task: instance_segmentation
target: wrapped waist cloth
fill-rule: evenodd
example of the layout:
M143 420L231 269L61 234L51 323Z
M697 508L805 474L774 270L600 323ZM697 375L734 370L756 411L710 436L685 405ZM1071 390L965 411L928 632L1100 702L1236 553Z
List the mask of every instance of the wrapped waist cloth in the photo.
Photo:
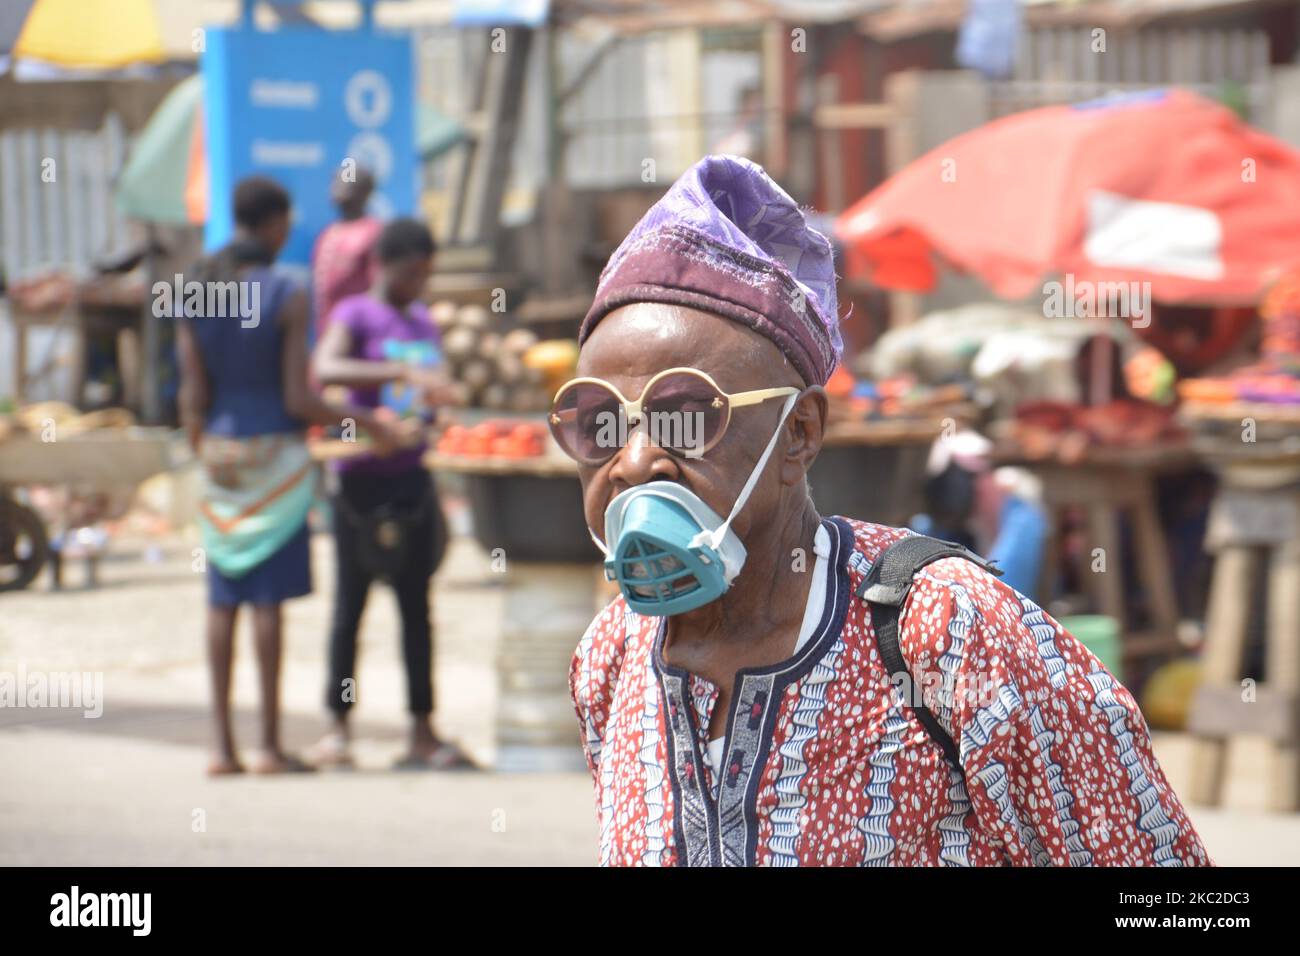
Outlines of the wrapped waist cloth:
M204 435L200 455L202 474L199 526L207 558L225 577L236 578L246 575L278 551L303 526L315 495L316 469L301 434L291 433L238 438Z

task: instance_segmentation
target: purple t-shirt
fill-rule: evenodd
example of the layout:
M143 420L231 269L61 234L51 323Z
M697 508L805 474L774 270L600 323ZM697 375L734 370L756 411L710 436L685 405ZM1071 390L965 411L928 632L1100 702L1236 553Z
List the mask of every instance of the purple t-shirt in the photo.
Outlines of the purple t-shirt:
M329 319L330 325L339 324L348 330L350 337L349 357L372 361L392 361L395 347L403 343L428 343L436 347L440 344L440 336L424 304L417 301L407 306L404 313L366 293L343 298L334 308ZM422 446L401 450L387 457L364 455L338 460L335 467L340 471L391 474L420 467L424 450ZM351 402L367 408L376 408L382 404L382 389L378 387L350 389Z

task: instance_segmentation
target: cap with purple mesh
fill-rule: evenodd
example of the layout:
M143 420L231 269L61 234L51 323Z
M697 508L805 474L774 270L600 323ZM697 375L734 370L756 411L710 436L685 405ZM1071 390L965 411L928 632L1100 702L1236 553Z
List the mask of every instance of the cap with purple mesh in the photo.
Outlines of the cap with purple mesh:
M715 155L702 159L684 173L628 234L603 269L593 302L580 328L579 341L584 342L598 322L612 310L638 301L690 306L740 322L773 341L808 384L825 384L843 351L838 325L832 246L824 235L809 227L799 206L756 164L740 157Z

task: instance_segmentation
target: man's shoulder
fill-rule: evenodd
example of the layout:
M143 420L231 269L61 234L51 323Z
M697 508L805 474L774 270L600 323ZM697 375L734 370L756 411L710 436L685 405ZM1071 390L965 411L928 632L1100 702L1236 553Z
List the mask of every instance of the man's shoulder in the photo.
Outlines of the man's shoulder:
M909 529L836 516L832 520L849 530L852 536L852 552L848 559L850 570L864 577L886 549L906 538L917 534ZM918 585L922 578L939 586L956 586L979 590L991 598L997 593L1006 592L1007 588L999 588L996 577L967 558L954 556L940 559L929 564L918 571L914 579Z
M830 519L840 529L842 540L847 530L849 550L847 562L850 573L857 580L865 576L883 551L897 541L911 534L907 529L836 516Z
M1034 610L1046 621L1046 616L1034 605L983 567L963 557L947 557L934 562L917 572L903 610L899 644L906 660L923 671L936 666L944 655L961 657L970 668L985 669L989 659L997 660L1023 651L1023 623Z
M660 620L634 614L620 594L595 616L580 639L573 655L570 668L570 691L581 716L594 702L611 701L630 648L634 655L642 655L649 649L651 642L645 639L653 634Z
M591 621L578 644L576 656L580 658L607 657L621 653L630 635L638 632L648 619L636 614L630 610L623 595L618 593Z
M1000 583L994 575L967 558L955 556L938 559L917 571L901 614L900 646L909 660L941 652L948 644L951 630L975 633L977 622L983 625L1004 617L1008 624L1019 620L1022 609L1017 593ZM854 591L888 547L915 533L907 529L844 518L836 518L852 532L853 550L847 561Z
M615 678L625 656L630 653L642 659L650 653L665 619L638 614L630 609L623 595L619 594L598 613L588 626L577 646L574 657L575 666L607 670L610 681Z

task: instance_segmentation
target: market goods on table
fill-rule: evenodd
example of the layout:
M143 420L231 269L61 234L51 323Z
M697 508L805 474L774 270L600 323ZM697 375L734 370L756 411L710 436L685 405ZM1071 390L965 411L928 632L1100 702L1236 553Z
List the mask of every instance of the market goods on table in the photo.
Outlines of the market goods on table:
M515 459L539 457L546 453L547 429L541 422L505 419L492 419L472 425L452 424L444 430L435 448L438 455L472 457L497 457Z
M507 330L500 327L500 316L483 306L474 304L458 306L448 302L437 302L431 308L431 315L441 331L442 348L449 374L458 387L460 404L494 410L522 412L544 412L559 384L571 376L577 357L577 343L571 340L540 341L531 330L520 328Z
M49 272L12 282L5 292L20 309L34 313L53 311L66 307L75 301L77 282L72 276L61 272Z
M1014 443L1028 460L1055 458L1066 463L1083 461L1092 448L1145 449L1161 444L1181 443L1186 437L1171 408L1137 400L1116 400L1099 405L1088 406L1059 402L1031 402L1020 405L1012 419L998 423L996 430L1000 439Z
M1263 405L1300 406L1300 268L1288 273L1276 282L1261 305L1261 362L1232 371L1227 376L1186 379L1178 385L1181 399L1196 406L1231 405L1238 403L1256 403ZM1193 419L1215 417L1203 408L1188 412Z
M83 414L63 403L43 402L0 416L0 590L24 588L33 581L46 561L51 540L64 557L97 555L106 547L109 535L101 523L125 516L140 482L181 465L187 455L173 429L137 427L131 414L123 409L108 409ZM11 495L11 488L26 487L24 496ZM28 541L25 552L17 547L18 540Z
M1081 404L1093 399L1087 381L1079 373L1083 351L1112 342L1124 384L1131 394L1162 403L1171 399L1174 369L1163 356L1143 344L1130 327L1112 322L1047 317L1010 304L978 303L928 314L917 322L887 331L871 349L851 364L859 375L882 384L898 380L915 382L915 387L979 389L982 403L1000 417L1010 417L1017 405L1030 400Z
M0 484L15 485L42 484L68 484L102 488L133 487L150 476L175 467L185 456L173 429L135 426L86 429L59 426L53 440L44 435L39 424L32 429L11 431L0 443Z
M0 442L12 435L34 433L44 436L47 441L58 437L85 433L102 429L117 430L131 428L137 424L136 416L129 410L122 408L107 408L84 413L68 403L56 401L44 401L25 405L15 410L0 413Z

